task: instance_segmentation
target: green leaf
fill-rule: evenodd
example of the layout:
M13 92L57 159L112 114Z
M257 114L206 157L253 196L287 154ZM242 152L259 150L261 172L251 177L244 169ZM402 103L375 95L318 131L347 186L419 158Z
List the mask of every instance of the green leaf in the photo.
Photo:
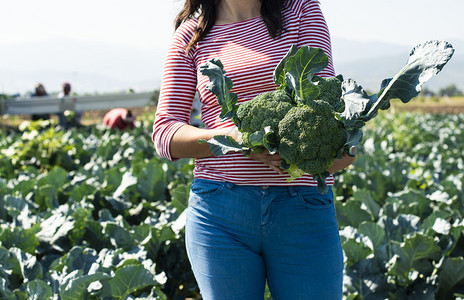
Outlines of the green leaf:
M60 286L61 294L60 292L61 299L66 300L74 300L85 299L89 298L89 293L87 290L88 286L93 282L110 278L110 276L106 274L99 272L89 275L82 275L82 270L76 270L76 272L71 273L66 279L64 285Z
M408 277L409 272L415 268L415 265L423 259L431 259L438 260L441 255L441 248L436 243L433 238L419 234L415 234L414 236L408 238L402 243L393 243L393 249L398 258L396 260L389 272L390 274Z
M67 180L67 178L68 172L64 169L58 166L52 168L49 172L42 177L37 182L38 186L49 185L50 185L56 190L62 187Z
M316 99L320 92L318 87L312 81L313 76L327 67L328 63L328 57L321 48L312 48L308 46L303 46L298 50L296 54L288 58L285 68L285 79L286 85L292 88L297 101L303 104Z
M451 299L454 292L454 288L460 283L464 281L464 257L447 257L444 261L441 267L440 266L439 277L437 299Z
M107 233L110 237L112 242L116 248L122 248L126 251L130 251L134 246L135 244L130 232L126 229L122 227L115 224L109 223L108 223L105 228L105 233Z
M171 195L171 200L170 205L176 208L176 210L179 215L187 208L190 191L190 185L182 184L175 188L170 191Z
M8 228L0 232L0 241L5 248L11 248L15 247L19 248L25 252L32 254L36 253L35 252L36 248L39 244L36 234L40 229L40 225L36 224L33 228L29 229L23 229L19 227L12 228L12 229Z
M451 58L454 52L453 47L448 42L442 41L429 41L415 46L410 52L410 57L405 67L397 74L391 80L387 79L382 83L382 89L379 95L379 99L368 113L367 118L375 115L378 109L387 109L389 106L389 99L399 98L403 103L407 103L414 97L418 95L421 89L422 85L435 75L439 73L446 64Z
M53 293L52 289L45 281L37 279L38 280L31 281L26 284L26 291L28 295L28 299L35 300L48 299L52 299L53 297Z
M390 246L390 242L387 238L385 230L379 225L375 223L371 222L364 222L359 225L358 229L358 233L368 237L371 242L372 242L374 254L374 259L382 270L385 267L385 263L389 261L390 257L389 256L388 250Z
M142 197L148 201L159 200L166 200L165 191L167 187L166 177L166 173L163 169L161 164L155 159L151 159L142 169L141 175L138 175L137 182L137 190L142 196Z
M291 177L286 180L289 182L293 181L295 179L300 177L304 175L305 173L303 170L299 169L297 165L293 164L288 164L283 160L280 167L286 171L290 176Z
M69 199L75 202L79 202L89 195L92 195L97 188L96 186L91 185L84 182L78 185L73 186L72 190L71 191Z
M391 288L388 284L385 276L376 263L371 257L367 259L361 260L353 266L348 265L345 267L344 278L344 289L349 293L357 295L356 299L390 299L388 295Z
M101 282L103 286L102 291L102 297L112 297L112 299L126 299L127 296L134 292L138 291L147 287L156 285L157 283L154 279L154 275L152 274L141 265L129 265L124 267L117 270L113 278L106 280L102 280Z
M371 241L373 245L374 249L375 249L387 243L385 231L382 227L375 223L369 222L364 222L359 225L358 229L358 233L359 233L368 237Z
M64 265L66 266L68 270L73 271L78 270L82 270L83 274L86 275L89 273L92 267L97 261L99 257L94 249L86 248L85 250L81 247L76 246L70 250L67 255L62 257L64 261Z
M371 216L366 211L361 208L361 202L349 200L344 204L340 202L335 202L337 215L337 219L340 226L344 227L345 226L351 226L356 227L363 222L367 221L371 221Z
M123 175L123 177L121 183L113 195L114 198L118 198L122 196L126 190L127 189L132 186L137 184L138 180L131 172L125 172Z
M372 252L370 248L363 244L358 242L353 239L349 239L343 243L342 246L347 259L346 263L350 266L352 266L358 262L362 260L367 258Z
M207 84L206 89L212 92L216 97L218 102L221 107L221 113L219 117L222 120L232 119L237 126L240 127L236 122L237 99L237 95L234 93L229 93L233 86L232 80L225 75L226 72L222 63L219 59L214 58L207 61L207 62L200 66L199 70L201 74L209 77L210 82Z
M215 156L219 156L224 155L230 152L245 152L250 150L242 145L244 144L239 143L229 136L223 135L218 135L207 141L203 140L198 141L200 144L204 143L208 143L212 152Z
M286 55L284 56L276 67L274 71L274 83L280 86L281 86L285 85L286 71L285 72L286 65L290 57L294 56L297 52L298 51L298 47L296 45L292 45Z
M0 278L0 297L1 299L12 300L16 300L15 294L8 288L8 282L5 278L1 277Z
M25 282L43 278L43 272L42 265L37 261L37 257L25 252L18 248L11 248L10 251L11 255L16 258L19 264L21 272Z
M0 267L1 265L0 272L0 279L5 273L2 272L6 271L11 270L14 266L10 253L7 249L1 246L0 247Z
M373 221L377 220L379 216L380 210L380 206L373 198L370 192L366 190L359 190L355 192L353 196L355 200L360 202L364 204L366 206L367 210L371 215Z
M384 80L381 85L381 91L375 95L368 96L364 90L352 80L345 80L342 86L344 92L342 97L345 101L345 110L342 114L342 119L354 122L360 120L365 122L373 118L377 115L379 109L388 109L390 105L390 100L396 98L400 99L404 103L408 102L420 92L422 85L435 75L441 71L444 66L452 57L454 50L450 44L444 41L429 41L418 45L411 50L409 60L402 70L392 78Z
M266 126L263 130L255 132L250 136L249 140L252 149L261 148L266 148L269 152L271 154L275 154L277 151L277 146L275 142L276 138L276 133L272 130L270 126Z

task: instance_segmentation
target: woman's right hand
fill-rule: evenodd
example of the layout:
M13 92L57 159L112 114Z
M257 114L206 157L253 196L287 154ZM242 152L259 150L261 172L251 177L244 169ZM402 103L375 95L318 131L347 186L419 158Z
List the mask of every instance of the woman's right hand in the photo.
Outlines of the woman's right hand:
M234 125L233 127L229 128L227 128L225 135L232 137L233 139L239 143L243 142L242 141L242 134L239 130L237 126Z
M283 171L280 166L282 159L278 153L270 154L267 149L263 149L261 152L257 153L252 151L248 157L256 161L260 161L278 173L283 175ZM236 126L231 127L226 134L226 135L230 136L236 141L240 143L242 142L242 134Z

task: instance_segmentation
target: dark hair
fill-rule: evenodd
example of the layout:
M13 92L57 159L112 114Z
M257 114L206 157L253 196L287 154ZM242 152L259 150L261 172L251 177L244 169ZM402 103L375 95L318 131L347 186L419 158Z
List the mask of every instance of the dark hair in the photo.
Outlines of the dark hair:
M199 22L195 29L195 32L193 37L187 46L187 53L195 44L203 39L211 29L215 23L216 19L216 6L222 0L186 0L183 8L177 16L175 20L175 28L177 29L181 24L190 19L197 17ZM274 38L278 38L283 30L282 9L286 0L261 0L261 16L266 26L271 37Z

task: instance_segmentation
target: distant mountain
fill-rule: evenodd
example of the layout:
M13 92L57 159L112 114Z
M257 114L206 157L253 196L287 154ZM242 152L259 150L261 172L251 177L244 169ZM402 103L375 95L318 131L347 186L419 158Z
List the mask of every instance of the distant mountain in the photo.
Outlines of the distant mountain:
M19 44L14 46L0 47L0 93L25 93L32 90L35 82L43 82L49 92L59 91L62 82L66 80L71 82L76 93L100 93L125 90L131 88L137 91L150 91L160 87L162 67L166 52L164 48L145 50L122 44L109 44L101 42L93 42L68 39L58 39L35 43ZM354 79L365 88L373 92L378 90L378 86L383 79L394 76L405 64L409 55L409 50L413 45L403 45L375 42L358 42L333 37L333 53L336 72L343 75ZM442 72L428 82L426 86L434 91L454 83L464 91L464 50L464 40L450 40L456 50L455 55Z
M0 92L4 91L10 93L18 92L23 93L32 89L36 82L43 82L49 91L59 90L61 83L65 80L71 81L76 91L84 93L95 92L102 92L130 88L148 90L152 90L160 86L162 64L165 54L165 49L142 50L131 46L97 42L81 41L70 39L58 39L35 43L21 44L5 47L0 47Z
M333 38L333 44L334 66L338 74L343 74L346 78L351 77L366 89L372 92L378 92L380 84L383 79L391 77L398 73L406 63L409 57L409 49L416 45L409 46L388 44L384 43L376 42L363 43ZM464 40L449 40L455 49L453 57L438 75L429 80L425 85L429 89L436 91L451 84L455 84L460 89L464 91L464 50Z

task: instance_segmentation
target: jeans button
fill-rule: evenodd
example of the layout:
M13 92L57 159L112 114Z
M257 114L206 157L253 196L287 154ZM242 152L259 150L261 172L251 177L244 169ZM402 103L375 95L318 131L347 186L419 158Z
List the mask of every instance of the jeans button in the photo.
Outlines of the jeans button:
M262 185L262 190L267 190L269 187L269 185L264 185L263 187Z

